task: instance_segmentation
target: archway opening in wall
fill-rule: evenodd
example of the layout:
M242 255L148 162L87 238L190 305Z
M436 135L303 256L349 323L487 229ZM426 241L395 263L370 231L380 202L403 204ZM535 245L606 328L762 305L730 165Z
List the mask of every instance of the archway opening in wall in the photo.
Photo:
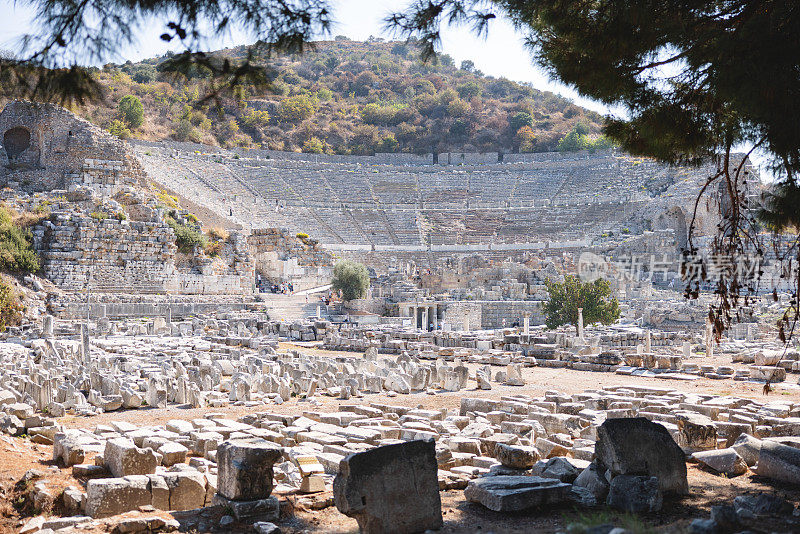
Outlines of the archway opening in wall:
M3 137L3 145L7 154L9 161L16 159L21 154L30 147L31 136L30 131L22 127L15 127L6 131Z

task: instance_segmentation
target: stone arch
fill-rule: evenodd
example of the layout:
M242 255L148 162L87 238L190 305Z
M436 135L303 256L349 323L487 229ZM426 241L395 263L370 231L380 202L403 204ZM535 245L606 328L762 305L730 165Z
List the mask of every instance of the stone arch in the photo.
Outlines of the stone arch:
M27 128L21 127L15 127L6 131L3 136L3 145L6 151L7 156L10 162L15 159L31 146L31 133Z

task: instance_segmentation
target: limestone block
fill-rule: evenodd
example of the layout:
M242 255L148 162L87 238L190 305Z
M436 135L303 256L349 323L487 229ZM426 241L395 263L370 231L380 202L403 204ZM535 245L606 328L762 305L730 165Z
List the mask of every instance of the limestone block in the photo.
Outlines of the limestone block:
M609 469L613 476L624 475L645 474L649 477L656 477L661 492L665 493L688 494L687 472L684 453L664 426L650 421L644 418L627 418L625 419L608 419L597 430L598 439L595 446L596 461L602 470Z
M170 510L184 511L203 507L205 503L206 489L205 477L200 472L193 470L182 471L165 473L163 476L169 489L169 502Z
M759 458L754 470L756 474L770 478L796 484L800 481L800 449L771 441L766 440L762 442Z
M529 469L539 460L540 456L537 450L533 447L517 445L512 445L497 443L494 449L495 456L503 466L519 469Z
M625 512L638 513L659 511L663 504L663 497L659 487L659 480L655 477L627 475L619 475L612 479L606 503L611 507Z
M348 456L341 461L339 473L334 482L334 501L339 511L357 520L361 532L366 534L393 533L403 534L442 528L442 519L434 441L419 440L380 447Z
M218 477L218 492L227 499L234 500L249 500L266 499L271 493L273 486L273 464L283 455L283 449L272 442L262 439L237 439L223 442L217 447Z
M609 483L604 474L600 470L596 464L592 464L580 473L573 483L573 487L579 487L587 490L592 497L593 502L597 504L605 502L609 489Z
M468 501L480 503L487 508L496 512L514 512L536 508L540 509L545 506L562 503L567 500L571 485L555 480L533 476L508 476L500 475L471 480L464 492L464 496Z
M280 502L274 495L264 499L260 499L244 501L239 501L229 500L218 493L214 495L212 504L231 510L235 518L239 521L245 521L257 518L262 521L277 521L280 515Z
M170 489L164 477L160 475L151 474L147 476L149 480L152 499L151 503L154 508L161 510L170 510Z
M679 412L675 414L679 431L679 445L691 451L716 449L717 445L717 438L716 427L713 422L709 417L699 414L691 412Z
M716 472L730 477L742 475L747 471L748 466L739 454L732 448L727 448L718 450L702 451L693 454L692 458Z
M145 475L155 473L156 467L159 463L156 453L151 449L144 449L137 447L131 439L122 437L107 440L103 456L106 466L114 477L121 477L129 475Z
M758 461L761 449L762 441L748 434L742 434L737 438L732 447L744 460L748 467L753 467Z
M94 518L101 518L136 510L141 506L151 505L152 500L148 476L128 476L123 478L94 479L87 482L86 506L86 514Z
M161 465L168 466L184 462L189 451L187 447L175 442L167 442L159 447L157 451L162 457Z

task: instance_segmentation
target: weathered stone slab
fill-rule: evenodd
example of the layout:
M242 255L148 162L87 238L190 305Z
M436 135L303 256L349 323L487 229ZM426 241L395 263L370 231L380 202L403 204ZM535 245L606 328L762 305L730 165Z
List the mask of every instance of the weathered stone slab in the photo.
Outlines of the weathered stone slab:
M561 503L567 500L571 486L554 479L549 479L533 476L491 476L470 481L464 492L465 498L470 501L479 503L491 510L498 512L509 512L520 511L551 504Z
M540 458L538 451L534 447L515 445L510 445L502 443L497 443L494 448L494 452L497 459L503 466L519 469L530 469Z
M273 486L273 466L283 453L283 449L270 441L259 439L236 439L223 442L217 447L218 477L218 492L228 499L242 501L264 499L270 496Z
M437 473L437 466L434 442L418 440L399 444L383 446L364 452L350 455L341 460L339 473L334 482L334 501L339 511L357 520L362 533L368 534L391 533L412 533L439 528L443 525Z
M155 473L155 469L159 462L154 452L150 449L137 448L133 441L128 438L115 438L107 441L103 455L106 466L114 477L121 477L129 475L143 475Z
M623 475L619 475L612 479L607 500L607 505L622 511L635 513L660 511L663 503L663 497L659 487L659 481L656 477Z
M756 474L770 478L800 485L800 449L766 440L762 442L758 461L754 470Z
M708 417L697 413L689 412L681 412L676 414L678 428L680 433L679 445L691 451L706 450L716 449L717 444L717 438L716 427L713 421Z
M148 476L129 476L122 478L96 479L87 481L86 508L86 514L94 518L101 518L119 514L138 509L138 507L152 504Z
M732 448L707 451L701 451L693 454L693 458L702 464L719 473L728 476L738 476L744 474L747 470L748 466L739 454Z
M684 453L675 442L665 427L644 418L622 418L606 420L597 430L598 438L595 447L595 452L598 465L603 469L609 469L614 476L623 475L644 475L657 477L660 490L665 493L688 494L687 472Z
M212 503L227 509L231 510L235 518L239 521L246 521L256 519L263 521L274 521L278 519L280 515L280 503L276 496L271 496L265 499L259 499L248 501L235 501L227 499L218 493L214 495Z
M762 441L748 434L741 434L736 440L731 447L743 458L748 467L752 467L757 464L760 454Z

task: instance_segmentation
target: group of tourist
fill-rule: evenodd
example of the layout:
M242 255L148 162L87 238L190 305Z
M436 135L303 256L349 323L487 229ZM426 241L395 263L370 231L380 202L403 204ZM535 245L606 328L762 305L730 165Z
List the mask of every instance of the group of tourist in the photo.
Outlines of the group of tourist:
M264 292L268 288L271 293L278 294L285 294L292 295L294 291L294 286L292 282L282 282L278 284L274 284L268 285L267 281L263 279L260 273L256 273L256 288L259 293Z

